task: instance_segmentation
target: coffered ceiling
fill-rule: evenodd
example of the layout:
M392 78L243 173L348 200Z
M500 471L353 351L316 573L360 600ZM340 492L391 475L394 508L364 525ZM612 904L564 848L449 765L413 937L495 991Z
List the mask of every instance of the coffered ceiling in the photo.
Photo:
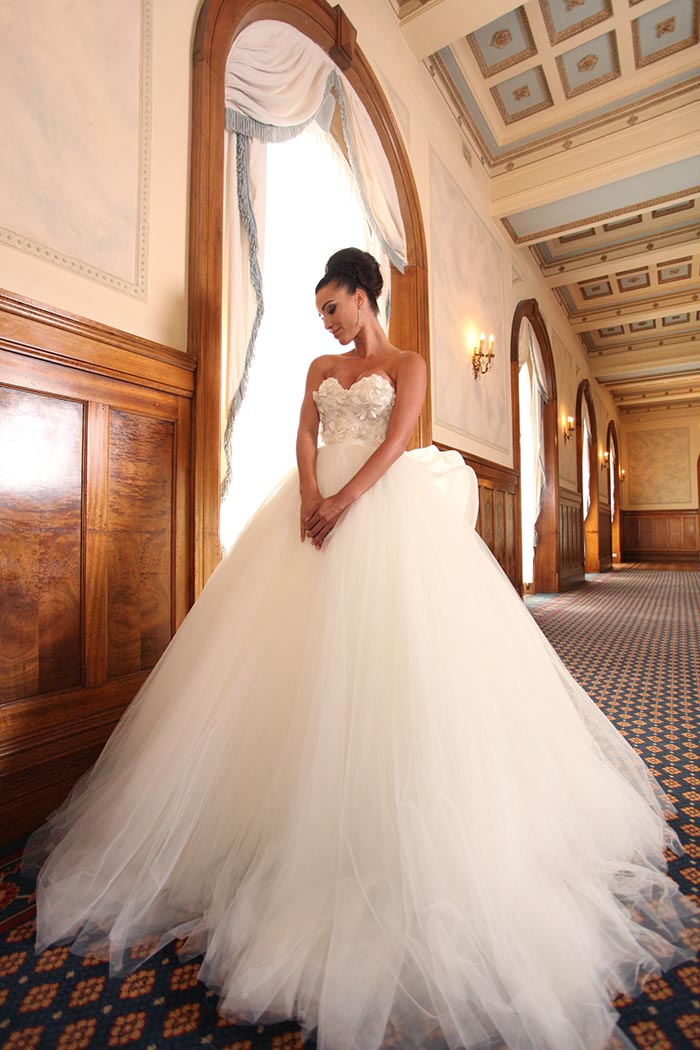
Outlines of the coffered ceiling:
M697 0L533 0L514 8L511 0L392 0L402 31L417 57L425 62L464 136L467 161L482 165L490 179L491 211L516 245L529 249L590 357L593 375L610 389L620 411L662 411L673 406L700 405L700 53Z

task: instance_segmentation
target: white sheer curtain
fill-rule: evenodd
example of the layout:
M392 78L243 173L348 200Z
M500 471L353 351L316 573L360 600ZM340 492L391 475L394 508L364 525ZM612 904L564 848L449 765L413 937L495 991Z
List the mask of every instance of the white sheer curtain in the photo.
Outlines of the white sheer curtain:
M374 126L354 90L326 53L295 28L270 19L253 22L235 40L227 62L226 79L227 184L224 278L228 293L225 309L223 399L223 493L230 482L230 450L234 422L244 400L264 308L262 267L265 215L266 154L270 144L292 140L315 121L327 130L336 102L339 108L348 159L364 214L378 244L394 266L403 271L406 260L406 241L398 198L390 166Z
M532 584L534 573L534 553L537 543L536 523L540 513L546 478L544 463L543 407L547 400L546 375L540 347L532 325L525 317L520 326L518 349L519 372L521 503L523 584Z
M609 455L609 480L610 502L610 521L614 521L616 509L615 496L615 482L617 475L617 471L615 442L609 437L608 447Z
M592 437L590 419L586 401L583 397L582 404L582 504L583 521L585 521L589 513L591 501L590 485L591 481L591 443Z
M364 215L363 206L352 173L336 142L313 123L296 139L267 146L266 223L262 276L266 308L259 330L245 398L242 402L230 435L231 483L221 502L220 540L227 550L265 497L294 465L296 428L308 364L317 355L339 350L325 331L314 306L314 286L321 277L326 259L340 246L353 244L378 256L388 289L390 265ZM387 295L380 298L380 321L386 326Z

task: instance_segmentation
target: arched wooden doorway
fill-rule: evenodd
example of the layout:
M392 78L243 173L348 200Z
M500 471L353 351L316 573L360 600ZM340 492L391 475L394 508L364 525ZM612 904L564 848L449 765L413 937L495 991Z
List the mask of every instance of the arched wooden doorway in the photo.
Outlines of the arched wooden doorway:
M558 445L557 421L558 417L556 380L552 350L547 330L536 300L531 299L519 302L514 314L511 331L511 384L514 466L520 478L520 412L518 384L519 364L518 360L520 327L524 318L530 322L537 338L544 362L547 399L543 409L544 459L545 482L540 513L536 525L538 541L535 549L533 591L552 594L559 590L558 510L559 496ZM522 584L522 551L520 541L518 547L519 576ZM518 517L521 513L519 485L517 503Z
M609 475L609 495L611 508L610 521L610 553L612 566L621 564L621 497L620 474L620 458L619 445L614 420L608 423L606 442L606 449L608 453Z
M577 488L582 497L582 525L584 544L584 571L588 573L596 573L600 571L599 542L600 511L599 502L599 468L597 426L593 399L591 394L589 381L585 379L579 384L576 401ZM584 403L590 427L589 451L590 455L589 497L587 512L585 506L583 467L584 445Z
M222 309L222 241L224 190L224 70L235 35L259 18L286 22L310 38L336 61L363 103L375 127L393 173L406 233L408 264L403 274L392 270L392 315L390 336L395 343L419 352L429 365L428 282L425 238L419 199L405 147L381 87L360 49L355 45L354 31L339 7L333 8L323 0L205 0L198 20L194 47L189 252L188 353L197 360L195 408L193 513L194 529L194 592L198 594L219 560L219 442ZM430 443L430 400L427 396L415 438L417 445Z

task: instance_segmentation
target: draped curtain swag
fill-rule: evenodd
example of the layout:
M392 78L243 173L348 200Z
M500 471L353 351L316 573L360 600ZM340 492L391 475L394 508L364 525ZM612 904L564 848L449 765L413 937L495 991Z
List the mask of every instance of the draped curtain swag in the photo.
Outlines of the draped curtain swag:
M247 27L235 40L228 58L225 78L226 184L224 254L226 300L224 310L226 364L223 385L223 493L230 482L230 437L234 421L245 394L258 331L263 314L262 255L265 202L265 152L267 143L286 141L299 134L315 119L325 131L329 128L336 102L339 108L347 154L368 221L391 263L403 273L406 262L406 239L397 193L389 164L370 117L348 81L323 50L291 26L271 20L260 20ZM290 245L290 257L293 261L294 245Z

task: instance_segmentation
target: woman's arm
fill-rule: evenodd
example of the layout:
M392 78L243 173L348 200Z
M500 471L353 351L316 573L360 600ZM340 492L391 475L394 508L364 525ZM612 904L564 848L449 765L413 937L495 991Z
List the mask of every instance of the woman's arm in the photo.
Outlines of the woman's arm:
M344 511L373 485L405 451L419 417L425 396L427 381L427 371L424 359L416 353L406 351L397 368L396 399L385 438L360 469L338 492L320 502L306 519L302 519L307 533L314 538L315 545L319 546L337 522Z
M305 392L301 407L296 444L296 454L299 476L301 504L300 539L304 541L306 534L304 519L323 501L318 487L316 473L316 462L319 422L319 414L312 394L321 383L324 373L323 358L318 358L311 363L307 376Z

